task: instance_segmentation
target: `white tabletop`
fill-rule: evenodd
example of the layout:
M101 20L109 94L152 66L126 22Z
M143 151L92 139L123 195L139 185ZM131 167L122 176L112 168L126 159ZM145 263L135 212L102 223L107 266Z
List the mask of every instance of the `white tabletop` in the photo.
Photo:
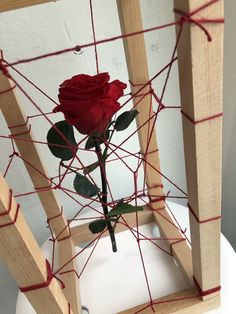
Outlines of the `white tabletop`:
M148 301L148 292L143 270L137 242L129 230L116 235L117 240L118 252L112 254L109 237L100 240L80 279L80 285L82 304L88 308L90 314L114 314L118 312ZM180 271L174 262L173 258L162 252L148 241L141 241L141 246L151 292L153 300L188 287ZM219 309L209 312L213 314L230 314L236 312L235 288L236 272L236 254L225 237L221 234L221 306ZM173 212L180 222L182 227L187 227L187 234L189 237L188 211L186 207L173 203L169 203ZM19 293L16 309L16 314L34 314L36 313L23 294ZM92 245L77 257L77 261L79 272L81 271L93 247ZM153 237L153 233L157 232L153 224L140 227L139 231L149 237ZM46 241L42 247L46 258L51 261L51 242ZM79 246L76 251L82 251Z

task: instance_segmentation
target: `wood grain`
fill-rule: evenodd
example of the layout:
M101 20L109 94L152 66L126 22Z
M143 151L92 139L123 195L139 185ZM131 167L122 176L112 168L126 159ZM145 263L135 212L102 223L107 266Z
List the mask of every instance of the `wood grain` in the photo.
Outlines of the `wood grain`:
M39 284L47 281L46 261L39 247L20 210L19 210L17 218L14 224L0 228L0 257L6 264L9 271L16 281L19 287L27 287L35 284ZM42 314L48 313L51 314L68 314L68 303L56 279L53 279L47 287L27 292L25 294L31 304L37 313ZM4 213L9 208L10 191L3 177L0 174L0 214ZM16 214L17 205L13 197L12 199L11 206L11 211L7 214L0 217L0 225L13 222Z
M50 2L54 2L57 0L1 0L0 5L0 12L3 12L17 9L41 4Z
M13 136L20 154L25 161L25 165L35 188L42 188L46 191L39 192L38 195L46 214L49 219L53 217L58 216L61 212L61 207L58 201L55 191L50 189L50 185L47 172L42 162L42 159L35 144L32 143L33 137L30 131L29 126L21 105L18 100L13 90L0 95L0 109L8 126L12 136ZM59 217L50 221L51 226L55 235L61 234L58 238L62 238L69 235L69 230L67 227L67 222L64 216L60 215ZM8 90L12 86L10 81L0 72L0 82L1 90ZM11 128L12 126L22 125L21 127ZM24 141L16 139L21 139L25 139ZM48 186L49 190L45 190ZM61 233L64 228L65 230ZM23 135L16 135L21 134Z
M153 306L154 310L158 313L163 314L169 314L173 313L178 314L198 314L205 313L214 309L218 307L220 303L220 298L218 297L203 301L198 298L193 296L197 295L197 291L192 288L175 293L164 297L154 301L154 303L159 303ZM143 308L149 304L148 303L117 313L119 314L131 314L135 313ZM152 309L149 307L145 309L140 312L144 314L149 314L153 313ZM164 302L170 300L177 300L178 301L169 302ZM188 298L184 300L178 300L176 299Z
M133 103L135 107L139 112L136 119L138 131L141 153L144 155L147 162L144 161L144 169L147 186L153 189L150 194L159 196L163 196L163 189L160 187L155 187L162 185L162 178L160 174L153 169L160 171L160 166L157 142L155 129L151 132L153 127L154 117L147 123L148 119L153 115L153 109L151 103L150 86L148 85L138 93L141 87L145 85L149 80L148 68L145 44L143 33L141 35L129 37L123 39L127 66L130 80L132 81L131 88L132 94L136 95L133 99ZM139 0L117 0L117 4L122 34L130 33L141 30L143 29L140 4ZM160 200L155 202L154 206L157 208L165 208L163 200ZM139 96L147 93L146 97ZM139 86L133 86L137 84Z
M124 45L129 75L131 81L137 84L143 84L149 81L147 59L143 33L141 35L129 37L124 39ZM141 150L143 152L153 152L147 155L146 159L149 165L145 164L144 168L147 185L151 187L162 184L162 177L154 168L160 171L160 166L157 142L155 130L154 128L148 148L147 145L150 136L148 124L147 124L139 130L139 138ZM117 0L118 9L121 27L123 34L132 32L143 29L140 5L140 0ZM173 248L174 255L188 281L192 281L192 277L191 254L190 249L184 241L180 244L176 244ZM163 237L173 237L182 238L182 234L175 228L158 214L154 214L155 220L161 230ZM139 112L137 119L137 127L143 125L149 118L150 93L138 104L137 108ZM166 208L163 200L152 203L153 210L154 209ZM151 194L162 196L163 194L163 188L151 188ZM140 86L131 86L133 94L140 90ZM165 209L162 214L168 216L168 219L174 223ZM148 86L143 91L142 89L141 94L148 92L150 87ZM141 99L139 98L134 98L134 105ZM150 125L150 129L154 121L152 118ZM172 241L167 241L169 245Z
M208 43L206 35L197 25L185 23L178 48L179 77L180 85L182 109L192 120L197 121L222 112L223 38L223 24L203 24L212 36L212 41ZM222 133L222 117L195 124L191 122L183 116L183 129L188 195L189 203L200 221L219 216L221 212ZM190 215L193 261L193 269L194 275L203 291L218 287L220 283L220 220L199 224L192 214ZM204 9L193 18L201 17L206 19L223 18L223 1L221 0ZM185 0L181 1L175 0L175 8L187 12L191 12L207 2L203 0ZM214 297L213 293L205 298Z
M75 272L68 272L70 273L65 273L60 275L61 280L62 280L65 285L64 294L66 297L71 306L71 308L74 314L80 314L82 313L82 309L80 300L79 283L78 277L76 276ZM58 242L58 255L59 267L63 266L74 257L76 253L74 244L71 238L68 238ZM77 266L76 259L74 259L60 271L63 272L73 270L77 270Z
M77 245L94 240L97 236L97 234L92 234L90 230L89 229L89 223L79 225L71 228L71 236L75 245ZM142 225L150 223L153 221L153 215L151 210L145 207L143 211L138 213L138 221L139 225ZM134 228L137 226L136 213L132 213L124 215L124 218L129 227ZM115 231L115 233L117 233L128 230L128 227L123 224L117 224ZM105 237L109 235L106 231L100 238Z
M50 220L50 224L55 235L60 239L69 236L70 232L67 221L63 214L54 189L50 189L50 184L48 180L48 175L36 146L32 141L33 139L26 119L20 104L13 90L11 91L0 95L0 108L8 126L9 127L20 125L22 126L15 128L10 128L11 135L12 135L29 174L35 188L42 188L42 190L39 189L38 196L41 202L47 216ZM81 310L79 299L79 296L77 300L74 296L79 295L78 280L75 274L66 274L62 276L66 283L65 294L75 314L79 314ZM59 264L65 264L65 258L71 258L74 251L72 244L72 240L69 238L62 241L59 247L65 248L65 254L59 254ZM8 90L11 86L10 81L0 73L0 85L3 90ZM68 247L64 246L67 242ZM20 138L25 140L19 140Z
M192 259L192 255L191 250L186 240L185 241L181 231L175 227L175 223L174 221L166 209L163 209L154 214L154 219L158 225L162 235L167 238L172 238L183 239L181 242L175 243L179 240L166 240L167 244L172 248L172 253L182 272L187 282L191 285L193 284L193 274Z

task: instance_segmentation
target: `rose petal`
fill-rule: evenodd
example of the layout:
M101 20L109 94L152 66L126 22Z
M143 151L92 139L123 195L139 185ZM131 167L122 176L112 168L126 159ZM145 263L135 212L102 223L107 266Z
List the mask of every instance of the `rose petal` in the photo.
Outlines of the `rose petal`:
M127 85L123 83L118 80L116 80L110 83L110 85L109 96L115 100L117 100L122 96L124 95L124 90L127 86Z

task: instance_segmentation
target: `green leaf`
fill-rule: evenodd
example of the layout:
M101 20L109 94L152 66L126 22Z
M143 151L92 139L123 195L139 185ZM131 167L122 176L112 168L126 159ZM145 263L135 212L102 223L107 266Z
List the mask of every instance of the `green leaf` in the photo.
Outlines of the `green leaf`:
M97 161L93 163L85 167L84 166L83 173L86 174L91 173L93 171L98 167L99 167L99 162Z
M74 181L74 188L76 192L83 196L88 197L92 197L96 195L97 195L100 190L97 186L93 184L84 176L78 173L77 173L75 178Z
M141 206L134 206L130 204L120 203L122 204L119 204L109 212L107 216L111 217L112 216L126 214L139 211L143 211L143 207Z
M109 139L110 132L108 131L110 130L108 130L103 133L99 134L97 132L92 135L88 138L86 143L85 145L85 149L89 150L90 149L95 147L95 143L94 138L96 138L99 142L99 144L102 144Z
M115 123L115 130L118 131L122 131L126 129L132 122L139 112L135 109L132 110L123 112L117 119Z
M92 233L94 234L102 232L106 227L107 225L106 220L102 219L98 219L98 220L93 221L89 224L89 228Z
M67 143L57 131L55 127L63 134L69 143L73 146L74 150L78 147L77 146L74 136L74 133L73 128L68 122L63 120L56 123L48 132L47 136L47 140L48 146L51 152L54 156L63 160L70 160L74 155L74 151L69 148ZM55 146L55 144L64 146L66 147Z

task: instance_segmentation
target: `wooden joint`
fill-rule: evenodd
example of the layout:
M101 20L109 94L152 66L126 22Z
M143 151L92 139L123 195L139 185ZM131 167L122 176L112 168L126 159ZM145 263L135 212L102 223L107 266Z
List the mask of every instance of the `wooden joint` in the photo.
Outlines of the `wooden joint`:
M46 264L47 276L47 280L41 283L32 285L25 287L19 287L20 291L24 293L29 292L40 289L48 287L51 283L54 277L55 278L60 282L61 286L62 289L66 288L65 287L64 283L58 278L55 275L52 271L50 264L46 258Z

